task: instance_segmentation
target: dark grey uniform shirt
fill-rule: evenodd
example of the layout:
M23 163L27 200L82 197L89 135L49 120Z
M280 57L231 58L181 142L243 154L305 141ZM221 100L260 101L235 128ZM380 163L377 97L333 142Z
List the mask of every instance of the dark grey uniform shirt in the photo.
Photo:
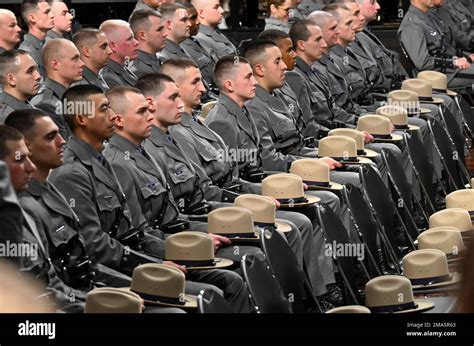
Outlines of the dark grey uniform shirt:
M12 111L17 110L29 109L34 108L27 102L23 102L8 93L4 91L0 93L0 124L4 124L5 120Z
M109 87L112 88L116 86L134 86L138 78L129 68L114 61L109 59L106 65L102 71L102 76Z
M209 56L216 59L213 63L217 63L218 59L219 59L227 55L238 55L237 49L231 41L218 29L214 29L205 25L201 24L200 26L199 33L195 37L204 48L209 52Z
M131 63L130 70L139 78L146 74L155 73L159 73L160 71L161 62L155 54L153 54L139 50L137 52L137 58Z

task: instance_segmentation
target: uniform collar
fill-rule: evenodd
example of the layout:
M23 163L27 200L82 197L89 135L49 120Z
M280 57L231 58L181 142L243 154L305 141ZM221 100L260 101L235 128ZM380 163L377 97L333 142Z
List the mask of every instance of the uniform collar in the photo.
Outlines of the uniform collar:
M107 62L107 68L108 66L111 70L120 75L122 75L126 72L124 66L111 59L110 58Z
M157 58L155 54L149 53L141 50L137 50L137 59L142 61L148 64L149 63L159 63L159 59Z
M69 139L67 144L67 148L78 157L80 161L87 165L91 165L93 161L92 158L95 158L102 153L96 151L94 148L84 141L73 135Z
M265 21L266 25L271 25L281 27L289 30L290 29L290 25L288 23L272 17L268 17L270 18L265 18Z
M242 108L235 102L230 98L222 93L219 95L219 99L218 103L223 105L227 108L230 113L236 115L240 115L243 113L244 109Z
M44 41L29 33L26 33L24 36L23 41L26 42L30 43L35 49L40 50L41 50L44 44Z
M0 101L4 102L9 106L16 110L19 109L25 109L29 108L27 103L22 101L5 91L3 91L0 95Z
M63 99L62 98L67 89L64 86L57 82L49 78L46 78L44 83L44 87L53 90L53 91L59 99Z
M412 13L416 16L423 19L424 18L428 15L428 12L425 13L418 8L412 5L411 4L408 11Z

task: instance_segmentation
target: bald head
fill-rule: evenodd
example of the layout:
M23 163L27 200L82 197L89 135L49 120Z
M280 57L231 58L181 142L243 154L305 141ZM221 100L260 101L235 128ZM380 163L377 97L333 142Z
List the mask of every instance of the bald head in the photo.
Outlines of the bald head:
M182 59L170 59L165 62L161 67L161 73L169 76L179 85L186 79L187 75L187 70L190 68L199 68L197 64L193 60L180 58Z
M76 46L69 40L58 38L60 39L53 39L44 44L42 56L47 76L51 79L61 84L66 87L68 87L74 82L76 82L82 79L82 69L84 65L80 57L80 54Z
M12 11L5 9L0 9L0 47L6 50L10 50L15 48L15 46L19 43L20 39L20 35L21 29L18 25L15 15Z
M123 20L115 19L111 19L113 20L107 20L102 23L99 28L99 29L105 33L109 41L113 41L115 42L120 39L122 30L123 31L130 27L129 23Z
M215 28L222 20L224 11L221 5L219 0L192 0L192 4L196 9L198 16L200 20L201 24Z
M328 12L322 11L314 11L308 15L307 19L312 21L313 22L318 26L322 28L328 24L332 19L334 19L333 15Z

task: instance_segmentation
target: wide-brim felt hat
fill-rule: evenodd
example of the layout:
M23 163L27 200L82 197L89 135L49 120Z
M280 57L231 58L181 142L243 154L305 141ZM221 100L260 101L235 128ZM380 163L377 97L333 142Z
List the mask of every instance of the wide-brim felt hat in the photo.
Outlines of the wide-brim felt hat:
M417 78L425 80L431 83L434 91L438 93L442 93L452 97L458 96L458 93L448 89L448 77L443 73L436 71L422 71L418 73Z
M219 208L212 211L208 214L208 233L214 233L228 238L232 240L232 242L240 242L259 241L260 228L256 226L252 211L246 208L235 206Z
M334 182L330 181L330 171L329 167L326 163L310 158L303 158L292 162L289 172L296 175L300 176L303 180L303 182L307 185L309 190L325 190L329 191L340 192L343 188L343 186Z
M262 195L274 197L278 201L283 208L293 208L310 206L321 201L319 197L304 193L303 185L303 181L301 177L297 175L288 173L279 173L266 177L262 182Z
M413 91L417 93L419 97L419 101L422 103L443 104L444 100L438 97L433 97L433 88L431 82L421 79L409 79L405 80L402 84L402 90L409 90Z

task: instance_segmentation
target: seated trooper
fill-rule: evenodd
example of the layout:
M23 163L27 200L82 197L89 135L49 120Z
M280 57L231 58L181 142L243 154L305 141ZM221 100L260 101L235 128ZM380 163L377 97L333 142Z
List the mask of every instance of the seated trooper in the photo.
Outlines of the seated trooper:
M22 208L20 218L16 220L21 227L21 237L19 241L16 245L30 250L18 259L19 261L21 270L30 274L42 283L45 287L43 294L50 298L49 302L53 309L60 309L66 312L82 312L86 295L86 292L74 289L64 283L58 275L51 261L46 236L43 229L37 226L34 220L34 216L29 214ZM29 151L25 143L23 135L15 129L5 125L0 125L0 160L4 160L8 167L12 186L17 194L27 190L29 179L36 168L29 158ZM11 242L16 238L6 239Z
M410 6L403 19L398 31L398 36L401 43L407 52L417 71L434 70L448 74L450 87L461 86L471 86L474 75L474 69L469 62L466 57L456 56L456 52L449 47L444 40L441 30L433 22L429 17L429 9L433 7L433 2L428 2L420 0L410 0ZM471 60L473 56L468 56Z
M59 127L60 133L66 141L70 137L71 132L63 117L63 107L67 107L67 101L63 104L62 100L64 93L74 82L79 82L82 78L82 71L84 64L80 58L79 52L75 45L70 41L65 39L52 39L45 44L42 54L46 75L45 81L39 93L30 100L32 105L47 112Z
M163 62L171 58L191 58L183 49L180 44L185 40L190 37L190 32L191 22L190 24L188 13L185 7L179 4L165 4L160 7L160 13L163 15L164 31L166 35L166 44L163 50L160 51L159 56L160 60Z
M48 247L52 262L60 278L69 286L87 291L98 282L117 287L123 287L130 284L130 278L111 269L97 263L95 258L86 256L85 245L81 237L81 225L80 221L64 197L47 178L51 170L62 165L65 140L60 136L58 127L46 113L38 109L14 111L6 120L6 124L20 131L25 137L25 142L31 153L30 159L36 168L28 185L28 189L20 194L20 203L24 210L34 218L36 225L44 231L48 242L44 245Z
M142 10L134 12L129 21L135 38L138 42L137 53L137 57L132 63L130 69L139 77L140 77L148 73L159 73L161 62L156 55L165 47L165 40L168 34L164 32L164 24L160 13L155 11L144 11Z
M228 56L220 60L215 69L215 79L220 91L220 96L217 104L206 117L205 124L220 136L230 152L238 153L237 157L239 174L245 180L256 182L260 182L265 176L259 132L252 117L244 104L255 97L256 82L250 64L245 58L232 56ZM321 235L314 208L308 207L297 211L306 216L311 220L313 227L313 247L319 254L324 244L324 240ZM332 272L332 263L326 258L320 258L319 267L324 278L325 285L333 283ZM326 200L337 213L341 212L339 201L335 196L328 196ZM279 165L286 168L287 160L283 158ZM307 268L309 273L314 272L319 268ZM323 294L327 289L323 289L318 295ZM334 286L329 287L332 295ZM304 238L303 244L307 243ZM290 217L282 216L288 219Z
M78 31L73 37L73 41L80 53L80 59L84 62L82 79L72 85L92 84L99 87L104 91L108 90L109 87L101 75L101 71L105 66L112 52L108 43L106 35L100 30L92 28L86 28Z
M0 82L3 86L4 91L0 93L0 124L3 124L8 115L15 110L26 109L33 108L27 99L32 96L36 95L40 87L41 76L39 72L36 64L32 57L25 51L19 50L5 51L0 56Z
M137 58L137 49L138 43L134 36L129 24L122 20L106 20L100 25L99 29L104 32L107 37L112 53L102 71L102 75L109 88L122 85L133 86L137 79L137 76L130 69L131 62Z
M20 37L21 29L18 25L17 20L15 15L12 11L5 9L0 9L0 54L7 50L13 50L20 41Z
M110 139L114 132L114 123L116 116L110 107L109 102L100 88L90 85L81 85L70 88L66 93L67 99L79 105L89 104L90 107L77 108L74 113L66 113L65 117L73 132L65 151L65 163L51 174L51 180L67 199L73 203L72 207L84 225L83 234L89 256L95 256L99 262L128 275L137 265L145 263L168 263L186 272L184 267L162 260L165 256L164 234L158 229L151 229L141 212L138 199L128 201L123 192L122 188L110 163L102 154L104 140ZM203 289L210 289L224 294L224 298L233 305L235 311L246 312L250 310L247 293L241 278L233 273L219 270L211 273L203 272L190 272L188 276L201 282L187 282L187 291L196 293Z
M211 57L215 59L214 63L217 63L218 59L230 54L237 54L237 49L234 45L218 28L218 25L222 22L224 10L223 10L219 0L192 0L191 3L196 9L200 23L199 31L195 38L208 52Z
M70 39L71 35L73 15L69 12L69 8L63 0L51 0L51 13L54 17L54 27L48 31L45 37L45 43L52 39L59 38L63 38Z

